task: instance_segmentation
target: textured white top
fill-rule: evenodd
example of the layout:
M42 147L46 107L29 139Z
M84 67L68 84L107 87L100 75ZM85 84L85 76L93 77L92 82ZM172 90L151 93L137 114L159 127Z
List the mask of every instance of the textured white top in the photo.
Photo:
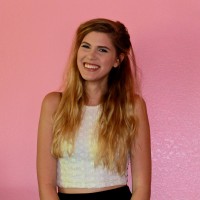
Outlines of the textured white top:
M57 185L62 188L97 188L110 186L127 184L127 175L120 176L118 173L112 172L101 166L94 167L94 158L93 160L95 145L96 147L95 138L95 125L97 120L99 116L99 112L100 106L85 106L85 109L82 122L79 129L75 143L75 148L74 152L70 158L65 151L63 158L58 159L57 166ZM65 149L64 146L68 144L63 143L63 150Z

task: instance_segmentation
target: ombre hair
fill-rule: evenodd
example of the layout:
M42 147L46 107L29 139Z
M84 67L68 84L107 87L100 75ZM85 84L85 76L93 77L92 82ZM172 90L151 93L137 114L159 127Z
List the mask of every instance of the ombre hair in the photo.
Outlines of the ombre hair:
M84 81L79 72L77 64L77 52L85 36L89 33L94 31L108 34L115 48L119 59L121 54L124 57L119 66L115 68L113 67L108 77L107 90L101 99L101 112L97 124L97 149L94 161L96 165L102 165L108 169L113 171L117 171L120 174L124 174L127 167L128 156L137 133L137 120L134 113L135 99L139 92L139 89L137 77L137 68L129 34L125 26L119 21L115 22L107 19L100 18L96 19L93 19L83 23L78 27L72 47L67 70L68 68L64 89L60 103L53 119L54 120L53 131L52 154L57 158L63 157L63 152L61 146L65 140L67 143L67 152L70 157L74 151L74 144L78 130L80 126L84 106L87 101L87 96L84 85Z

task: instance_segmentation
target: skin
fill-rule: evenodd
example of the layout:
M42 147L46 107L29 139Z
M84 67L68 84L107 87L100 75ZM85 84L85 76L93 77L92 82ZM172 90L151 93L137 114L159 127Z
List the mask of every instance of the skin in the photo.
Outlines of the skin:
M116 67L120 64L119 62L123 59L123 55L120 55L120 58L117 57L115 49L108 35L104 33L91 32L84 38L78 51L77 62L78 68L86 83L85 85L88 96L88 105L98 105L101 97L107 88L107 81L108 75L112 67ZM52 120L52 116L55 112L60 101L61 95L57 91L46 95L42 103L41 111L38 130L37 162L37 167L39 191L41 200L58 200L56 185L56 159L53 158L50 152L51 144L53 135L52 128L53 127ZM132 190L133 191L132 200L150 200L151 169L150 138L150 132L148 119L145 102L142 98L136 97L135 113L139 122L138 133L135 143L131 150L131 163L133 187ZM83 188L71 188L59 189L59 191L69 193L84 193L101 191L113 188L120 187L118 186L111 187L87 189Z
M85 36L82 42L78 51L77 58L77 63L79 71L81 75L85 81L86 90L89 98L88 98L90 102L87 102L88 105L98 104L101 96L107 88L107 81L109 73L112 68L112 67L116 67L120 64L119 59L116 54L116 52L115 47L114 47L108 34L96 32L91 32ZM86 66L90 66L88 67L86 69Z
M52 129L53 126L52 121L52 116L53 114L56 110L60 101L60 94L58 93L51 93L47 95L46 95L42 103L41 111L38 130L37 154L37 171L38 181L40 200L59 200L56 190L56 159L53 158L50 151L53 134Z
M112 67L117 67L119 63L117 59L115 48L111 42L110 38L107 33L91 32L85 36L78 50L77 57L77 65L82 77L88 82L95 82L101 85L106 83L108 75ZM91 65L90 67L86 67L87 65Z
M136 97L135 109L135 113L136 117L138 120L139 124L138 129L138 133L136 138L135 145L132 146L131 153L131 162L132 182L132 200L150 200L151 186L151 156L150 135L150 130L149 123L146 106L145 102L142 98L138 97Z

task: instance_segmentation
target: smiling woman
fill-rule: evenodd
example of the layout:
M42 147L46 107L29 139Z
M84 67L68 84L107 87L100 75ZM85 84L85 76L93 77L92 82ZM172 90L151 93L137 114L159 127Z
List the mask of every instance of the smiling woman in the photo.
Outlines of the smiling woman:
M62 93L54 92L47 94L43 101L42 106L38 132L37 168L38 174L39 191L41 200L73 200L77 199L98 200L119 199L128 200L132 199L137 200L150 200L151 168L150 131L145 103L138 91L136 65L129 34L126 28L122 23L113 21L106 19L93 19L80 25L77 31L68 68L66 83L66 87ZM133 188L131 193L127 185L127 170L129 162L131 164Z
M99 87L103 83L102 87L106 88L106 85L109 73L113 67L117 67L119 64L119 60L116 53L115 47L114 47L108 34L99 32L90 32L85 36L81 45L79 48L77 56L77 63L79 71L83 79L87 81L88 85L90 81L94 82L91 84L100 84L96 86Z

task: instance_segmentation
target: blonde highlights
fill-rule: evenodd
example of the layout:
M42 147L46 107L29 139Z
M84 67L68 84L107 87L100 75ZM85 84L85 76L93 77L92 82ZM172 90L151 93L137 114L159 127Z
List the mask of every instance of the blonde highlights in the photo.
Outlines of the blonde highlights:
M52 151L53 155L57 158L64 156L61 148L63 141L67 141L67 152L70 157L73 153L74 149L74 144L82 118L82 113L84 105L87 101L87 97L84 85L84 81L79 73L77 65L77 53L80 45L84 37L89 33L93 31L107 33L110 37L112 42L115 47L118 57L123 54L123 59L118 67L112 69L109 75L107 91L102 97L101 102L101 113L97 123L97 137L97 152L94 161L96 165L102 165L108 169L113 171L117 171L120 174L124 174L127 166L127 161L131 146L137 133L137 120L134 114L135 97L138 92L137 68L130 40L130 37L126 28L122 23L104 19L94 19L81 24L77 30L68 65L68 69L65 86L59 106L54 116Z

